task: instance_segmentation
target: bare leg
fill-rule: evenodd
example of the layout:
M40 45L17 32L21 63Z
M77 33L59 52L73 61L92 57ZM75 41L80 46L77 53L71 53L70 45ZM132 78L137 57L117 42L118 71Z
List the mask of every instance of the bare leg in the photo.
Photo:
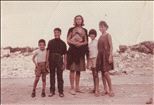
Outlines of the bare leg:
M95 93L98 93L99 91L99 81L98 74L98 70L97 72L94 68L94 73L95 85Z
M33 90L37 88L36 87L40 77L36 76L35 79L33 86Z
M76 91L80 91L79 86L80 75L80 71L76 71Z
M95 79L94 68L91 68L93 76L94 88L95 91L95 87L96 83L95 85Z
M33 90L31 96L33 99L35 96L35 90L40 77L38 76L36 76L35 79L33 86Z
M43 76L42 74L42 76L43 88L44 89L45 89L46 83L46 75Z
M104 93L108 92L107 91L107 87L106 82L107 81L105 76L103 72L102 74L102 78L104 89Z
M107 81L108 82L109 90L110 93L113 92L112 88L111 79L109 75L109 72L105 72L104 74Z
M74 89L74 75L75 71L70 71L70 79L71 89L75 90Z

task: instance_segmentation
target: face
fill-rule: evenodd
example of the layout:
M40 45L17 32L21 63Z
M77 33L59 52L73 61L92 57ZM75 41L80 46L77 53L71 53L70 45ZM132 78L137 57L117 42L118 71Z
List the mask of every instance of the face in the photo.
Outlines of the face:
M101 32L104 32L108 29L103 25L101 26L100 24L99 29Z
M39 46L40 50L44 50L46 45L44 42L40 42L38 46Z
M90 34L91 41L92 40L96 39L95 38L95 34Z
M60 38L61 32L60 32L56 30L55 29L54 34L55 38Z
M82 18L79 16L75 18L75 22L77 25L81 25L82 23Z

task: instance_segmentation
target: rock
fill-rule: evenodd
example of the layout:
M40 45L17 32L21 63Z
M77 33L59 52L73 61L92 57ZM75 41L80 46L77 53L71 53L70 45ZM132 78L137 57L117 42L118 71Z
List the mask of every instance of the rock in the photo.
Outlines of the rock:
M139 52L143 52L147 54L151 52L149 48L148 49L145 45L141 45L139 49L138 50Z
M119 48L120 52L126 52L124 51L128 48L127 47L126 45L119 45Z
M117 73L117 71L113 70L108 72L110 73L108 74L112 75L116 75Z
M129 48L132 48L130 49L134 51L137 50L138 52L139 47L140 49L141 44L137 44L135 45L134 45Z
M143 45L147 47L150 51L152 54L154 46L154 42L150 41L145 41L140 43L142 44L140 45Z

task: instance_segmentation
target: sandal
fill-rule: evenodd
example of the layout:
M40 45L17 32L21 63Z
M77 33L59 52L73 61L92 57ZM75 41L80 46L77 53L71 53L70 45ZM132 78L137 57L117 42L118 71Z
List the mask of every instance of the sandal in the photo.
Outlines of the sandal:
M115 96L113 92L107 94L111 97L114 97Z
M85 92L78 90L76 90L76 92L81 93L85 93Z
M75 95L76 94L74 90L72 89L70 93L73 95Z
M99 92L97 92L93 95L96 97L99 97Z
M109 93L107 92L103 92L102 91L101 96L104 96Z
M89 93L95 93L95 90L90 90Z

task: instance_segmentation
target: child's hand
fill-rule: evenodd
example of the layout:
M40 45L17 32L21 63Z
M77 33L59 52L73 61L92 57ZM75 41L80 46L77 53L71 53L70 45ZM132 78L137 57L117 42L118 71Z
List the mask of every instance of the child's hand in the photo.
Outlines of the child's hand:
M38 64L35 64L36 68L38 68Z
M112 56L109 56L109 63L112 63L113 61L113 60Z
M61 69L64 70L65 70L65 65L64 63Z
M46 63L46 68L48 71L49 67L49 63Z
M87 62L87 69L91 69L89 67L89 62Z

